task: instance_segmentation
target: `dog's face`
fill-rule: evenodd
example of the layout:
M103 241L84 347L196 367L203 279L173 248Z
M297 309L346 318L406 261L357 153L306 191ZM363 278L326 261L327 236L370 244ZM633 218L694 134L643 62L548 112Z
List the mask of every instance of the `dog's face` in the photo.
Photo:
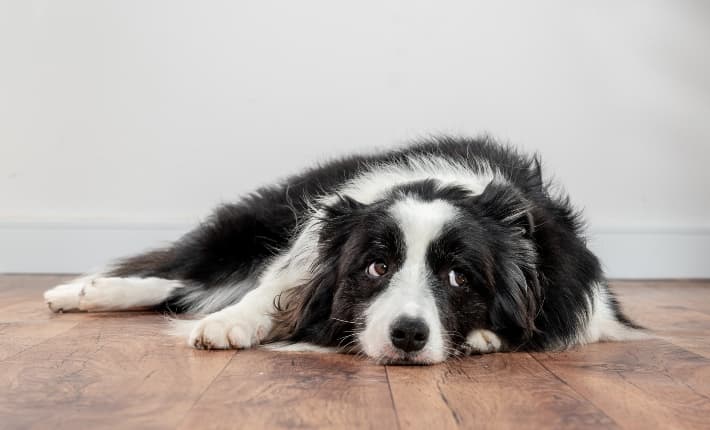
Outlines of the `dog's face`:
M382 363L431 363L440 362L464 349L466 336L474 329L491 329L503 334L523 337L533 328L534 288L530 273L535 263L535 254L530 237L532 222L529 210L513 191L503 186L489 186L481 196L472 196L461 188L443 188L432 182L411 184L395 190L385 199L366 205L347 199L332 207L324 218L321 236L321 256L310 299L299 323L300 332L318 343L333 344L359 351Z

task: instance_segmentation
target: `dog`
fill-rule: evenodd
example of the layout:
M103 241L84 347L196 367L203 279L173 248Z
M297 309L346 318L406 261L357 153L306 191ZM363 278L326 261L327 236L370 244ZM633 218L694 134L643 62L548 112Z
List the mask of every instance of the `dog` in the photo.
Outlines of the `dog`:
M603 275L599 261L586 246L580 217L566 197L551 191L552 184L543 181L540 159L488 138L439 137L391 151L339 159L288 178L278 185L262 188L238 202L218 207L209 219L167 247L119 261L101 273L87 276L46 291L44 297L51 311L116 311L150 306L177 314L207 315L202 318L177 322L187 333L188 345L201 349L242 349L269 343L281 349L310 348L362 354L385 364L432 364L457 356L505 351L557 350L599 341L617 341L643 338L643 331L623 314Z

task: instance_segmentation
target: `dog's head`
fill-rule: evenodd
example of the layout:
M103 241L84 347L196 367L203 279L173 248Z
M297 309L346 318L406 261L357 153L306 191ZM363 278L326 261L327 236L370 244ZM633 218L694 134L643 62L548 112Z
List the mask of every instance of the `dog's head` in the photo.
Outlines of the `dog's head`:
M532 240L535 221L530 203L511 185L491 183L480 195L472 195L466 188L443 186L435 181L422 181L398 187L376 202L367 205L345 196L322 211L318 258L312 281L303 289L292 339L309 341L323 345L335 345L363 353L379 362L392 363L438 363L462 350L468 333L476 329L489 329L510 342L520 342L536 331L534 322L539 300L539 287L535 270L537 256Z

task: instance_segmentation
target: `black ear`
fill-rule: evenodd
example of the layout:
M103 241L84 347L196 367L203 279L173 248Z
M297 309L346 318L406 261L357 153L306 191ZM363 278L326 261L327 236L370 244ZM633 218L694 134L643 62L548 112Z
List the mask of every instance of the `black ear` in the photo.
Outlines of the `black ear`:
M295 328L289 340L296 341L307 341L322 344L329 344L333 342L332 338L336 331L330 318L337 281L336 270L330 270L326 269L317 274L309 283L301 288L305 288L305 296L301 298Z
M535 227L534 206L520 191L513 186L506 184L490 183L473 203L478 214L508 229L512 230L514 234L505 234L500 236L495 244L494 283L494 293L492 305L490 309L490 317L495 329L504 332L509 339L517 339L522 342L530 338L536 331L535 320L538 315L541 304L541 291L537 267L537 252L533 238Z
M491 182L484 190L481 194L473 198L473 203L483 215L500 223L506 226L518 229L524 236L529 237L535 232L535 220L533 214L533 206L531 202L523 196L521 192L511 185L495 183Z
M318 239L318 249L320 258L330 257L340 254L340 250L350 236L350 234L363 220L363 215L367 206L364 204L348 196L339 195L336 201L319 207L322 214L320 235Z
M500 267L496 268L494 297L492 305L489 310L489 314L494 330L501 331L509 339L518 342L524 342L530 339L537 330L535 321L541 305L541 289L534 265L518 260L513 257L509 257L500 263Z
M351 233L363 219L362 215L367 206L347 196L340 196L336 202L321 208L324 214L318 245L318 260L313 268L313 275L308 283L300 287L297 312L294 330L290 340L295 341L307 341L323 345L337 344L339 331L342 327L342 322L331 319L334 297L337 292L340 273L341 257L350 237Z

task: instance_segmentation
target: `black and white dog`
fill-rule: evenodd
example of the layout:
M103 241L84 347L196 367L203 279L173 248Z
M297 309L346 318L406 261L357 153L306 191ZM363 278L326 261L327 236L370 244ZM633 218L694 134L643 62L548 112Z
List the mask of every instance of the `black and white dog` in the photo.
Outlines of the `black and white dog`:
M391 152L334 161L290 178L280 185L261 189L239 202L219 207L210 219L168 247L123 260L104 273L87 276L45 292L45 298L52 311L107 311L149 306L176 312L210 315L189 323L189 345L199 349L247 348L278 341L286 349L305 344L364 354L382 363L435 363L460 354L518 350L550 350L604 340L638 339L644 335L622 314L603 277L598 259L585 246L579 219L566 198L552 195L542 178L539 160L485 139L442 138Z

